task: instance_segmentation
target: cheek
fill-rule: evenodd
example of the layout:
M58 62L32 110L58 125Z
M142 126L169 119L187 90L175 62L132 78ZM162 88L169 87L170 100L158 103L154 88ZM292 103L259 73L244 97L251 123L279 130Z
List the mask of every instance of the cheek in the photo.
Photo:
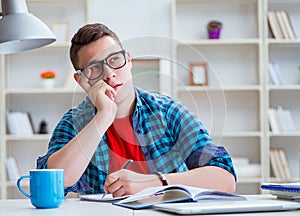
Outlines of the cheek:
M126 68L123 69L125 70L119 71L118 75L119 77L122 81L123 82L132 82L132 76L130 68L126 67Z

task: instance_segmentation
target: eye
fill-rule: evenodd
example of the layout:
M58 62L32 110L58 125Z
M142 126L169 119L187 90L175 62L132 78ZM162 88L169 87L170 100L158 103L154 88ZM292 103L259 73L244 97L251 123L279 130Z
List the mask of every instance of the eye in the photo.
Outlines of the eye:
M109 64L113 64L119 61L120 59L121 58L117 55L112 57L108 60L109 62Z
M97 63L92 65L89 67L89 69L92 73L97 72L99 72L101 69L101 64Z

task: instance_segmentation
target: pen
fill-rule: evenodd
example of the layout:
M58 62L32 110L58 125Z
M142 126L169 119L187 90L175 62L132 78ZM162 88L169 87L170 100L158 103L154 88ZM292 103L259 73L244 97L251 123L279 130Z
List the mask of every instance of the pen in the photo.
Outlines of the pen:
M129 160L128 159L124 165L123 165L121 169L126 169L130 166L133 161L134 160L130 159ZM108 194L106 193L105 192L102 196L102 199Z

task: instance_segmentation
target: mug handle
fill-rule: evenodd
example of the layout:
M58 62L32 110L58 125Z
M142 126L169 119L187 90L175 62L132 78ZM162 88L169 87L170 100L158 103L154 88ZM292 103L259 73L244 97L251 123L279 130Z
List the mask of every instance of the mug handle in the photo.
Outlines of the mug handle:
M30 175L26 175L28 176L23 176L19 178L17 182L17 186L19 190L22 194L30 199L31 198L30 195L25 192L22 188L20 184L22 180L26 178L30 178Z

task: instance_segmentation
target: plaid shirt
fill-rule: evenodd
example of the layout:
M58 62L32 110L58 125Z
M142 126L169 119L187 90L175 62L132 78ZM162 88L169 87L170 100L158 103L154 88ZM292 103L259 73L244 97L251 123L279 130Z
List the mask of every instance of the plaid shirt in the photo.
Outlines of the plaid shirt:
M135 87L136 95L136 104L132 119L133 128L146 159L151 173L158 171L163 173L180 172L203 166L217 166L226 170L236 176L231 159L224 147L215 145L209 136L207 131L195 115L186 108L176 101L169 97L147 92ZM53 132L49 145L48 151L46 155L37 159L37 168L43 169L47 167L47 161L50 155L62 148L86 126L94 116L96 111L95 107L87 97L83 102L69 110L60 121ZM84 173L77 183L71 187L65 189L66 193L71 191L85 193L103 193L103 186L108 173L109 151L106 134L104 135L97 148L89 164ZM89 143L82 143L83 146Z

